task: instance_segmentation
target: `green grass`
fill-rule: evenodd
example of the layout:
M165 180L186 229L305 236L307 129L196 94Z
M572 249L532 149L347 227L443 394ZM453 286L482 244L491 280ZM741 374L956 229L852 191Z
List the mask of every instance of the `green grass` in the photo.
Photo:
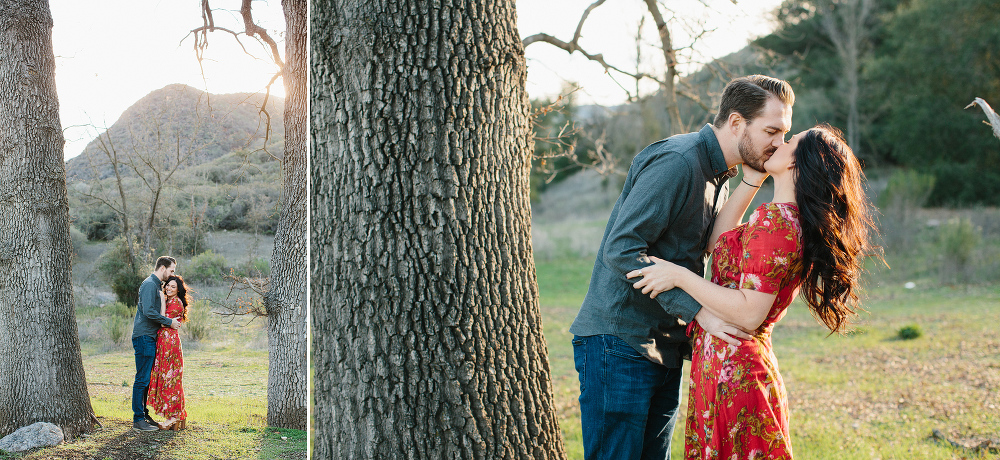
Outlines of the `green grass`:
M1000 458L997 453L981 453L943 445L929 439L933 430L939 430L949 439L971 447L990 438L1000 443L1000 334L996 326L1000 313L1000 286L933 287L933 282L920 283L916 289L905 289L901 283L873 283L864 304L866 310L853 334L832 336L811 317L804 303L796 301L774 331L773 341L789 397L792 443L797 459L912 459ZM568 329L585 295L593 262L591 258L536 262L540 298L554 386L555 400L569 458L583 458L578 401L579 392ZM912 323L920 326L924 335L912 340L898 340L897 330ZM679 424L674 434L673 455L682 458L683 424ZM680 418L686 417L686 378Z

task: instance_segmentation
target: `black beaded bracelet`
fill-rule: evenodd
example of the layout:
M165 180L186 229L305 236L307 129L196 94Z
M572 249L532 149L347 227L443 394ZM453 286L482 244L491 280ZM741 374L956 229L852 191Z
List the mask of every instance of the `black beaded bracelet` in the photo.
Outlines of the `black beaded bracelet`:
M741 178L741 181L745 184L755 188L759 188L761 186L757 185L753 185L745 181L745 178Z

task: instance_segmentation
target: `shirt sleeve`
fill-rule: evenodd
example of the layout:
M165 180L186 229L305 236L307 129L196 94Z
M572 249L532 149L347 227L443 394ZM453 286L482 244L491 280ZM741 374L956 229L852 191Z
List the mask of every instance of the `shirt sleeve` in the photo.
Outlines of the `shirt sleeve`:
M769 294L776 294L794 274L792 267L797 266L801 255L798 248L800 232L796 221L783 215L784 210L776 207L762 207L755 211L748 224L748 228L744 235L744 240L739 287Z
M682 289L675 288L658 294L655 299L660 305L666 313L676 316L684 321L688 323L692 322L702 307L695 299Z
M619 210L601 256L605 265L616 272L624 279L628 272L650 265L646 257L650 243L656 241L670 226L672 218L692 189L692 176L691 167L681 155L664 154L637 172L632 188Z
M637 173L631 190L620 208L604 249L602 256L605 265L616 272L624 279L628 272L651 265L646 256L651 243L660 238L670 227L674 217L693 188L694 173L690 164L681 155L665 154L651 162ZM656 299L665 312L678 317L687 322L691 322L702 306L681 288L660 293Z

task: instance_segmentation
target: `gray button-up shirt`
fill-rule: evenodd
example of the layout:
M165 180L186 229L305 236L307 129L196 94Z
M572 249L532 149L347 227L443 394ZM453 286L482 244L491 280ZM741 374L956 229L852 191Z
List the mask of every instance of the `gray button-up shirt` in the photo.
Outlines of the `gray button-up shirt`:
M173 320L160 314L161 304L161 292L162 282L155 274L151 274L148 278L144 280L140 286L138 303L136 315L134 319L133 332L132 338L143 336L150 336L155 337L161 325L170 326Z
M698 132L674 136L649 145L632 160L623 190L612 211L601 243L587 295L569 331L578 336L605 334L617 336L653 362L672 368L682 367L682 357L688 350L685 327L702 307L692 297L679 288L659 294L655 300L633 288L634 281L624 277L630 271L648 266L647 255L665 259L703 275L708 255L705 251L715 217L729 195L727 179L732 175L726 164L722 151L711 125L707 125Z

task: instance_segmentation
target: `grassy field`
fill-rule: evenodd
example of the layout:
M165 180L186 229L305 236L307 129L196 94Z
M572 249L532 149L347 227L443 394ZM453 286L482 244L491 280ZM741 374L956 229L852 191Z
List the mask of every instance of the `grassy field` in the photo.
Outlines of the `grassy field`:
M991 439L993 447L1000 447L1000 333L996 327L1000 312L1000 287L994 285L972 286L943 286L927 278L908 290L901 282L874 286L867 290L866 310L855 333L845 336L830 336L810 315L804 304L797 300L773 333L773 341L789 396L792 441L797 459L929 459L1000 458L996 450L982 449L977 453L973 447ZM543 317L559 417L570 459L583 458L578 401L579 392L568 329L585 295L593 262L591 257L537 262L537 269ZM917 324L924 334L915 340L901 340L896 336L899 328ZM682 456L683 427L679 424L674 437L674 456ZM931 439L934 430L967 449ZM680 417L686 417L686 382Z
M93 271L94 262L107 245L100 243L88 243L74 262L74 282L78 325L84 364L92 406L102 426L89 435L56 447L32 451L22 455L0 453L0 459L216 459L306 459L306 431L266 428L268 355L265 319L239 318L229 323L217 315L207 315L208 336L197 341L182 327L182 342L184 350L184 387L188 417L187 429L182 431L141 433L131 429L131 387L135 372L132 346L128 335L118 344L112 343L108 329L108 304L113 297ZM207 238L212 250L225 256L227 261L235 265L254 257L270 255L269 238L258 239L255 246L253 236L234 232L220 232ZM221 285L193 286L195 301L224 298L229 287ZM183 275L186 258L178 258L178 273Z

